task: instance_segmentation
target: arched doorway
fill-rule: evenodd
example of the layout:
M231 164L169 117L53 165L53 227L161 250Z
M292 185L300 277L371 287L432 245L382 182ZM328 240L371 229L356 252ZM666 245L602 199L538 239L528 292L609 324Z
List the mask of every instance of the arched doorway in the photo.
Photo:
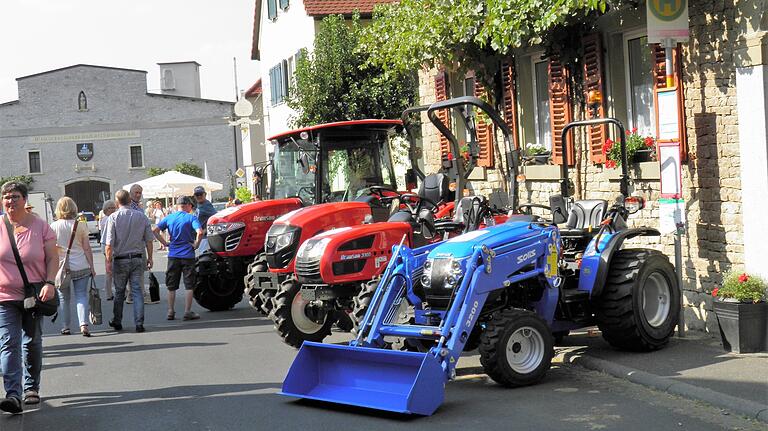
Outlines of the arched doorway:
M104 201L111 198L110 190L110 186L108 182L96 180L81 180L65 185L65 195L73 199L78 207L79 211L90 211L97 215L102 207Z

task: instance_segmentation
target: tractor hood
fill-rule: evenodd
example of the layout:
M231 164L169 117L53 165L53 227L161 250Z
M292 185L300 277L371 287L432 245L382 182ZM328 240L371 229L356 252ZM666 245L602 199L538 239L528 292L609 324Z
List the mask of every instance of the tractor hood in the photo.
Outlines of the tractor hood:
M302 206L300 199L296 198L288 198L284 199L268 200L249 203L224 209L211 216L207 223L210 224L239 222L250 223L271 223L281 216L289 212Z
M539 225L532 225L530 217L525 216L513 216L506 223L471 232L455 237L436 247L429 254L428 259L443 258L448 258L461 259L470 257L473 253L474 247L478 245L485 245L490 248L494 249L510 241L510 238L519 239L538 235L541 231L536 227Z

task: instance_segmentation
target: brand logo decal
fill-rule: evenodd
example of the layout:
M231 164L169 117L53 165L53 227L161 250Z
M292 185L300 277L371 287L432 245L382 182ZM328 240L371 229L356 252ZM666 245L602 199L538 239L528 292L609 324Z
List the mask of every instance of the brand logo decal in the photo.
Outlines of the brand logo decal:
M372 256L372 252L366 252L362 253L358 253L349 255L343 255L341 256L341 260L348 260L364 258Z
M380 256L376 258L375 259L375 268L380 268L382 264L386 264L386 263L388 260L389 259L385 256Z
M479 305L478 301L474 301L474 302L470 311L470 313L465 323L465 325L469 328L473 327L472 326L472 322L477 311L477 309Z
M253 222L267 222L276 220L277 216L254 216L253 218Z
M517 258L517 263L520 264L531 258L536 256L536 254L537 254L535 250L532 250L522 255Z

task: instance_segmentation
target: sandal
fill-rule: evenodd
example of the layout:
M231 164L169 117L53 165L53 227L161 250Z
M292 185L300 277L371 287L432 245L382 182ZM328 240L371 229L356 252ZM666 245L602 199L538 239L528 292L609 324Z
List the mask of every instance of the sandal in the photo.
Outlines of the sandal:
M81 328L81 334L85 337L91 337L91 334L89 330L87 325L82 325Z
M71 333L70 329L66 328L62 328L60 332L61 335L71 335Z
M24 404L32 405L33 404L39 404L41 400L38 392L34 390L27 390L24 394Z
M169 311L167 315L167 320L174 320L175 318L175 312L173 311Z

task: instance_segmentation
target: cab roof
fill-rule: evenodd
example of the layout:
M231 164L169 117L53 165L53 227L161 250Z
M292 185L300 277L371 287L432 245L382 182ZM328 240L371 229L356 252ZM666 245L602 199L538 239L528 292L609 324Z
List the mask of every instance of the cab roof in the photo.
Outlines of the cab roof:
M383 126L395 126L402 125L402 121L391 119L365 119L361 120L354 120L320 124L304 128L291 130L273 136L267 139L272 140L298 134L302 132L315 132L327 128L339 128L343 127L352 128L356 126L376 125Z

